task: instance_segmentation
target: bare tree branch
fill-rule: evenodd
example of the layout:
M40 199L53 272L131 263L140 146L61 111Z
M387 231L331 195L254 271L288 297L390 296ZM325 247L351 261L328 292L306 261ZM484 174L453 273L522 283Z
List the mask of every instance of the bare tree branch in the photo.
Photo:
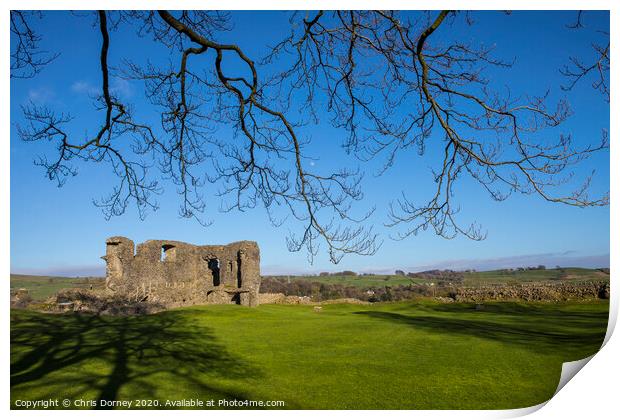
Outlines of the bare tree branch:
M444 46L439 43L429 44L432 35L457 14L444 10L425 24L401 18L397 12L369 11L335 11L329 15L319 12L301 22L288 38L275 46L267 61L271 62L281 55L288 55L294 60L291 66L274 77L273 85L285 85L307 93L303 107L311 108L319 91L327 97L329 110L333 113L333 124L350 132L346 147L364 159L385 156L384 171L390 168L399 152L414 146L423 155L437 125L445 138L441 145L433 137L433 146L443 151L443 161L434 174L436 191L427 203L416 205L406 193L390 206L388 227L405 227L396 236L403 238L431 227L439 235L450 239L459 234L478 240L486 237L477 224L462 227L455 218L460 208L453 204L455 182L464 175L474 179L496 200L504 200L513 192L536 194L549 201L582 207L608 204L608 196L590 199L582 186L568 195L555 194L553 188L569 181L570 175L562 176L563 171L598 150L609 147L606 136L597 144L580 149L572 148L570 136L562 136L556 141L538 139L538 133L560 125L571 114L568 104L562 101L552 108L547 104L547 92L537 97L514 98L508 93L502 94L491 91L483 72L486 66L509 68L513 64L492 58L492 49L453 41Z
M591 45L594 53L594 58L586 61L579 57L573 56L569 58L570 64L565 66L560 71L568 80L567 84L561 87L566 91L572 90L577 83L589 76L593 77L592 87L600 92L608 104L610 100L609 76L610 64L610 52L609 33L606 31L597 31L607 40L606 44L595 43ZM579 10L575 23L567 26L571 29L581 29L585 27L582 22L583 16L583 12Z
M90 136L80 142L70 131L71 116L34 104L23 107L26 125L18 129L23 141L51 142L57 146L56 156L39 160L49 178L60 184L77 173L72 159L109 164L119 181L108 196L96 202L108 217L121 214L135 201L141 216L158 205L153 197L163 190L155 178L173 183L181 200L179 215L207 224L202 218L208 207L202 191L216 187L223 211L242 211L262 205L274 227L290 219L296 228L286 240L290 251L306 250L311 260L323 244L334 263L347 254L373 255L381 244L376 234L365 225L374 208L356 218L353 213L355 203L363 199L360 169L343 168L318 174L310 165L306 151L309 138L300 136L302 124L316 121L327 111L333 126L346 131L345 150L365 162L381 158L380 175L389 170L399 156L410 160L431 150L440 156L433 170L434 189L426 199L406 190L388 209L388 224L400 239L430 228L445 239L461 235L480 241L487 235L478 224L459 221L458 180L473 180L495 200L504 200L513 193L534 194L547 201L582 207L607 205L609 196L589 198L590 177L567 193L572 167L609 144L607 132L594 145L576 147L570 134L556 134L571 112L567 101L551 102L549 92L515 95L509 89L495 91L488 77L488 68L509 69L514 62L496 59L493 47L451 38L449 27L462 16L450 11L413 14L394 11L323 11L291 14L291 32L257 62L237 44L218 42L219 34L232 28L227 13L208 11L99 11L97 15L102 44L100 52L101 87L97 105L102 117ZM149 37L169 54L169 63L124 59L112 66L108 61L111 33L123 26L134 28L137 37ZM36 55L40 39L20 12L11 13L11 28L15 47L12 53L12 69L23 75L34 75L54 57ZM110 86L115 77L144 85L145 93L160 119L158 126L136 121L125 98L117 98ZM608 97L609 44L596 50L598 59L592 65L576 59L563 72L570 80L567 91L586 76L596 73L601 77L593 86ZM410 179L407 187L414 189L419 181ZM474 24L470 16L464 13L465 24ZM573 28L583 27L581 14Z
M58 157L52 161L42 158L36 163L46 168L47 176L62 185L67 175L77 175L77 168L69 166L69 162L76 158L88 161L109 163L115 175L119 177L119 183L106 198L94 202L97 206L102 207L107 218L124 213L130 201L135 201L142 219L147 209L157 209L157 204L152 200L152 195L159 192L157 182L147 180L146 175L148 165L142 161L132 160L126 157L124 152L120 147L116 147L114 141L126 134L138 135L140 141L153 142L154 138L150 128L134 123L127 108L110 94L107 57L109 48L109 39L106 12L100 10L98 14L102 43L100 55L100 65L102 77L101 95L97 99L105 113L103 122L95 135L81 143L71 141L63 126L71 120L71 116L59 115L45 107L31 104L23 109L28 126L18 126L18 132L22 140L31 142L38 141L49 141L57 144Z
M12 49L11 56L11 78L29 78L33 77L40 72L43 67L53 61L60 54L53 54L40 49L39 44L41 40L41 36L32 29L29 19L31 17L41 18L41 12L31 11L22 11L10 10L10 29L12 36L12 40L15 44Z

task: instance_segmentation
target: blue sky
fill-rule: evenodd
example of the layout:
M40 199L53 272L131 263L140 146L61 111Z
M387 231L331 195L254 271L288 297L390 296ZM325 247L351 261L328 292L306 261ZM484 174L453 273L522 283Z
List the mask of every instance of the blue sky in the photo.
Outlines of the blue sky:
M463 238L448 240L437 237L430 231L399 241L389 239L391 231L383 225L387 220L387 204L403 191L410 197L424 201L431 186L429 166L433 164L433 152L421 158L412 151L402 153L389 171L381 177L372 176L381 162L363 163L365 200L356 205L359 211L376 205L377 210L370 221L383 240L383 245L374 257L346 256L337 267L330 263L324 248L310 267L305 253L288 253L285 242L289 224L276 228L270 225L264 210L256 209L242 213L220 213L218 200L209 185L204 192L209 206L206 218L214 223L206 229L194 221L178 218L178 199L171 185L159 199L160 209L141 222L134 207L125 214L107 221L91 201L106 194L113 179L108 168L90 164L80 164L78 175L59 188L47 179L42 168L32 165L35 157L54 151L51 145L22 143L16 135L15 124L22 121L20 106L31 101L75 114L74 132L80 133L97 125L97 114L92 111L92 95L100 84L98 61L100 42L98 30L93 18L79 19L64 12L48 12L36 26L44 37L44 48L63 54L34 79L11 81L11 271L18 273L85 275L102 273L105 237L116 235L130 236L135 242L158 238L179 240L198 244L225 243L243 239L257 240L261 248L261 264L264 273L291 273L351 269L362 272L390 272L395 269L462 268L483 269L537 264L573 266L607 266L609 258L609 208L576 208L546 202L535 196L514 195L504 202L493 202L481 187L471 182L460 182L456 197L462 208L462 220L480 222L488 233L487 240L476 242ZM495 12L472 13L475 24L467 27L461 17L449 30L449 35L494 44L500 57L517 60L510 70L490 70L488 74L494 86L508 85L516 92L543 92L548 88L553 97L569 99L574 112L560 132L570 132L577 143L583 145L597 141L603 128L609 128L609 106L586 80L568 94L559 88L565 81L558 71L572 55L589 56L591 43L602 39L593 29L609 29L609 14L604 12L588 12L585 30L571 31L565 27L576 15L571 12L515 12L511 16ZM287 34L288 23L284 12L233 12L234 31L223 36L222 41L233 40L256 59L265 53L265 47ZM316 169L331 168L335 162L350 162L352 166L359 165L339 146L346 134L329 126L327 115L320 124L303 127L303 134L313 139L309 151ZM168 60L167 51L146 39L137 41L132 32L122 29L111 34L110 63L118 66L120 57L128 56ZM592 194L609 191L609 154L604 150L575 170L577 180L596 168ZM142 112L148 112L141 85L114 78L112 89ZM231 134L224 131L220 135L225 138Z

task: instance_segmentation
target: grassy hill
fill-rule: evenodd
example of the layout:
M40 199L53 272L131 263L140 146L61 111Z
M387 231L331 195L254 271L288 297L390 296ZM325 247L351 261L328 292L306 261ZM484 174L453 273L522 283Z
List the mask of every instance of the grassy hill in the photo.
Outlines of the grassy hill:
M266 277L271 277L293 281L303 281L316 282L328 284L339 284L347 286L354 286L363 288L374 287L396 286L403 284L422 283L426 280L420 279L413 279L405 276L393 275L379 275L373 274L371 275L342 275L320 276L314 276L310 275L306 276L263 276Z
M96 277L71 277L49 276L36 276L32 275L10 274L10 286L11 290L22 288L28 289L30 295L36 300L43 300L64 288L98 288L104 287L104 279Z
M15 409L15 401L53 398L122 400L155 399L163 406L167 400L198 399L283 400L287 409L504 409L535 405L551 398L557 386L563 362L583 358L598 351L605 334L608 314L608 301L554 304L495 303L478 310L469 304L427 302L372 305L324 305L322 312L314 312L311 305L263 305L254 309L232 305L184 308L140 317L110 317L79 314L52 315L20 310L11 311L11 404Z
M575 282L598 281L609 281L609 274L596 269L576 268L560 268L556 269L532 270L519 271L497 270L474 272L464 272L463 285L472 286L513 283L541 282L548 283L560 281ZM414 278L398 275L334 275L332 276L267 276L294 281L306 281L330 284L339 284L364 288L416 284L423 284L438 281L433 279Z
M560 281L574 283L594 281L598 282L603 281L609 281L610 275L598 269L574 268L570 267L542 270L511 271L505 270L499 270L465 273L465 277L464 284L474 286L478 285L501 284L513 282L518 283L536 282L547 283L551 283Z

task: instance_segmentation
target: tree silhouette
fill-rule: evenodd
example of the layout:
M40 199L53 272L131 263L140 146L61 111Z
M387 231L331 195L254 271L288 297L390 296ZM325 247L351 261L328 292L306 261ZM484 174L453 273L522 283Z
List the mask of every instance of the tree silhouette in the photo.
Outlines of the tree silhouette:
M205 182L218 185L225 212L263 206L274 226L285 222L273 212L282 207L302 226L300 232L290 234L286 241L291 252L306 249L311 260L323 242L335 264L346 254L374 255L380 239L365 222L375 209L355 217L352 213L352 203L362 200L361 171L346 168L321 174L309 165L303 149L311 139L300 137L300 126L318 118L318 111L326 106L333 126L346 132L345 150L361 160L383 159L383 170L389 169L397 155L413 148L423 155L428 147L441 151L442 158L433 172L436 189L428 199L420 204L404 193L390 205L387 226L394 227L399 239L429 228L447 239L462 235L478 241L486 236L478 224L457 221L459 207L453 198L457 180L468 177L481 185L493 200L505 200L511 193L534 194L548 201L580 207L608 205L608 196L589 198L590 177L578 183L571 194L559 194L556 187L572 180L571 167L609 145L606 131L594 145L575 147L569 134L540 140L546 129L560 126L572 112L566 100L552 103L547 92L514 98L508 90L496 91L487 76L487 68L510 68L512 63L495 58L491 48L435 35L462 20L471 25L470 14L462 12L343 11L291 13L291 33L267 51L264 57L250 57L239 45L218 43L219 34L233 30L229 14L211 11L93 11L101 37L100 60L101 82L97 103L103 119L82 142L69 133L72 116L34 103L23 107L26 124L17 129L23 141L55 143L59 153L36 162L45 168L48 177L62 185L67 176L77 174L74 160L108 164L119 180L109 195L96 202L108 217L122 214L134 202L142 218L147 210L157 209L156 195L163 190L157 179L170 179L178 188L181 217L202 219L207 206L201 192ZM14 49L11 55L12 77L32 77L57 56L39 49L40 36L33 28L34 12L11 11L11 27ZM136 37L147 37L169 49L171 58L169 65L141 64L126 58L113 65L107 60L114 33L120 27L135 28ZM567 78L566 91L584 79L595 77L593 84L609 101L609 34L601 33L606 42L594 47L598 58L591 65L573 56L562 72ZM140 82L161 123L159 127L136 119L130 105L110 89L111 76ZM224 126L235 131L232 139L216 139L213 133ZM582 13L569 28L582 29ZM296 109L309 121L292 119ZM438 132L442 140L428 140Z

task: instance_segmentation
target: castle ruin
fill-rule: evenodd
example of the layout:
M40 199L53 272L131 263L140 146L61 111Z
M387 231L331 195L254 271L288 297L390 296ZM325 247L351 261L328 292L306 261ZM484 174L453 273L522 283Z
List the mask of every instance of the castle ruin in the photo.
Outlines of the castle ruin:
M236 304L255 307L259 303L260 273L260 252L257 243L252 241L242 241L224 245L207 245L199 246L177 241L151 240L139 244L135 250L133 241L124 237L117 236L106 239L106 254L103 258L106 262L106 288L110 291L140 300L177 305L214 304Z

